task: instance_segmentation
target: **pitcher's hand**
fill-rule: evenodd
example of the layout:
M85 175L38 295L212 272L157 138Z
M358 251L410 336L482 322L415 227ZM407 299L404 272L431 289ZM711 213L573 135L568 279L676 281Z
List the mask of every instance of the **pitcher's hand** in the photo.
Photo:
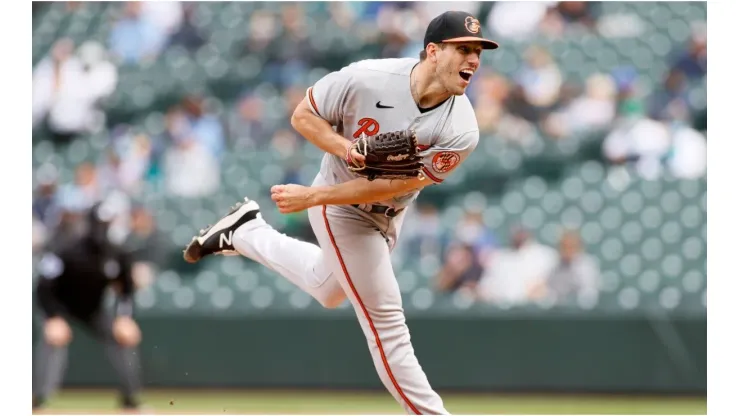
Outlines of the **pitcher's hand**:
M312 188L300 185L292 184L285 185L276 185L271 188L271 197L273 201L275 201L281 213L290 213L299 212L309 208L315 205L313 198L313 192Z

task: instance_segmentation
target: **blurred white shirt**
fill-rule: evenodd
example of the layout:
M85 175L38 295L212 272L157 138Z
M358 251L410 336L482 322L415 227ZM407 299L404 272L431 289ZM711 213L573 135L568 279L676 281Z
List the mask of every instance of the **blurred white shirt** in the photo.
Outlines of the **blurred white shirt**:
M33 127L37 126L48 114L50 127L55 131L62 132L81 132L93 130L101 122L102 113L97 110L96 105L99 100L113 93L117 83L117 69L107 61L96 64L85 71L83 63L74 56L64 61L57 75L51 58L41 61L33 71L32 97Z
M529 302L529 290L535 285L545 282L549 274L558 264L558 254L555 249L535 242L527 242L518 251L510 248L498 250L490 257L488 263L484 265L484 272L477 288L478 296L483 300L491 303L515 305Z
M177 1L146 1L141 3L141 7L142 17L149 21L161 31L170 34L176 32L180 27L184 19L184 12L181 2Z
M581 302L593 303L598 300L600 284L600 269L598 264L593 257L585 253L581 253L570 263L559 262L554 268L548 277L549 295L554 297L557 302L563 302L570 296L574 296Z
M670 132L664 124L648 118L638 118L626 119L619 123L615 129L607 135L602 147L605 156L612 160L624 158L637 157L636 168L640 175L648 179L654 179L662 172L661 158L670 150L671 142Z
M495 35L502 38L519 39L523 39L535 35L538 31L538 26L546 14L548 7L557 3L553 1L529 1L525 2L497 2L493 7L487 19L487 26Z
M574 100L567 108L564 115L567 123L571 131L574 132L607 127L614 119L616 114L616 103L612 100L604 100L583 96Z
M672 174L679 178L697 178L702 177L706 174L707 162L707 143L704 135L690 127L681 127L674 131L672 138L673 144L673 150L670 158L668 159L667 164Z
M454 10L466 12L474 15L478 14L482 3L478 1L427 1L425 2L419 2L415 4L415 8L422 13L422 17L426 20L424 24L428 24L432 19L441 14L450 10Z
M193 143L190 147L173 146L166 151L163 163L166 187L167 191L171 194L184 197L199 197L213 194L220 187L220 169L217 159L203 146Z

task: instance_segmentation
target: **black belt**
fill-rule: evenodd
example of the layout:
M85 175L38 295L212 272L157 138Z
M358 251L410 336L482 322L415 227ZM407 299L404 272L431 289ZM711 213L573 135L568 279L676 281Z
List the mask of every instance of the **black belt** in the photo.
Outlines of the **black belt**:
M361 209L366 212L378 214L383 214L388 217L394 217L403 211L404 208L397 210L391 207L379 205L371 205L369 210L364 209L360 208L360 204L352 204L353 207Z

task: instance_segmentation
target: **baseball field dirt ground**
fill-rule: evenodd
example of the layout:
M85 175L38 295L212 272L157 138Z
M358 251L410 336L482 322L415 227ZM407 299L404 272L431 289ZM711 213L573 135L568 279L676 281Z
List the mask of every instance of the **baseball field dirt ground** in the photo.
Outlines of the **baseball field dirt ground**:
M149 390L143 395L148 414L374 414L403 414L397 404L385 392L280 391L268 390ZM443 395L448 410L455 414L668 414L676 415L707 414L706 397L659 397L590 395L472 394L450 393ZM52 399L44 413L57 414L115 414L116 393L111 390L65 390Z

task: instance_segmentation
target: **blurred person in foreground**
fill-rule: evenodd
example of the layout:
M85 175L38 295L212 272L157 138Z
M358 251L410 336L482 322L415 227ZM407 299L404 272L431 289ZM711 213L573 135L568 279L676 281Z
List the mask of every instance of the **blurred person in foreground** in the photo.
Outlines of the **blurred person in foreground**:
M134 285L131 272L131 260L120 248L110 243L108 236L109 225L114 216L110 209L104 204L97 204L89 211L83 228L74 235L65 235L66 243L47 248L38 265L40 276L35 292L44 322L41 340L35 352L33 391L33 410L40 410L60 386L66 368L67 348L72 338L71 322L78 323L104 345L106 355L121 380L120 406L124 409L133 410L139 408L138 396L140 388L139 359L135 350L141 339L140 331L133 317L133 303ZM114 311L107 310L103 299L111 287L117 295Z
M543 289L548 276L556 265L558 260L557 251L536 241L532 235L524 228L514 227L512 233L510 247L497 250L489 257L484 265L484 271L476 290L476 297L484 302L503 305L520 305L530 303L544 297L546 293Z
M583 250L581 238L576 231L566 231L561 238L559 248L559 260L557 266L552 270L547 278L546 287L549 296L553 297L557 304L579 302L594 303L598 301L600 269L594 258Z

